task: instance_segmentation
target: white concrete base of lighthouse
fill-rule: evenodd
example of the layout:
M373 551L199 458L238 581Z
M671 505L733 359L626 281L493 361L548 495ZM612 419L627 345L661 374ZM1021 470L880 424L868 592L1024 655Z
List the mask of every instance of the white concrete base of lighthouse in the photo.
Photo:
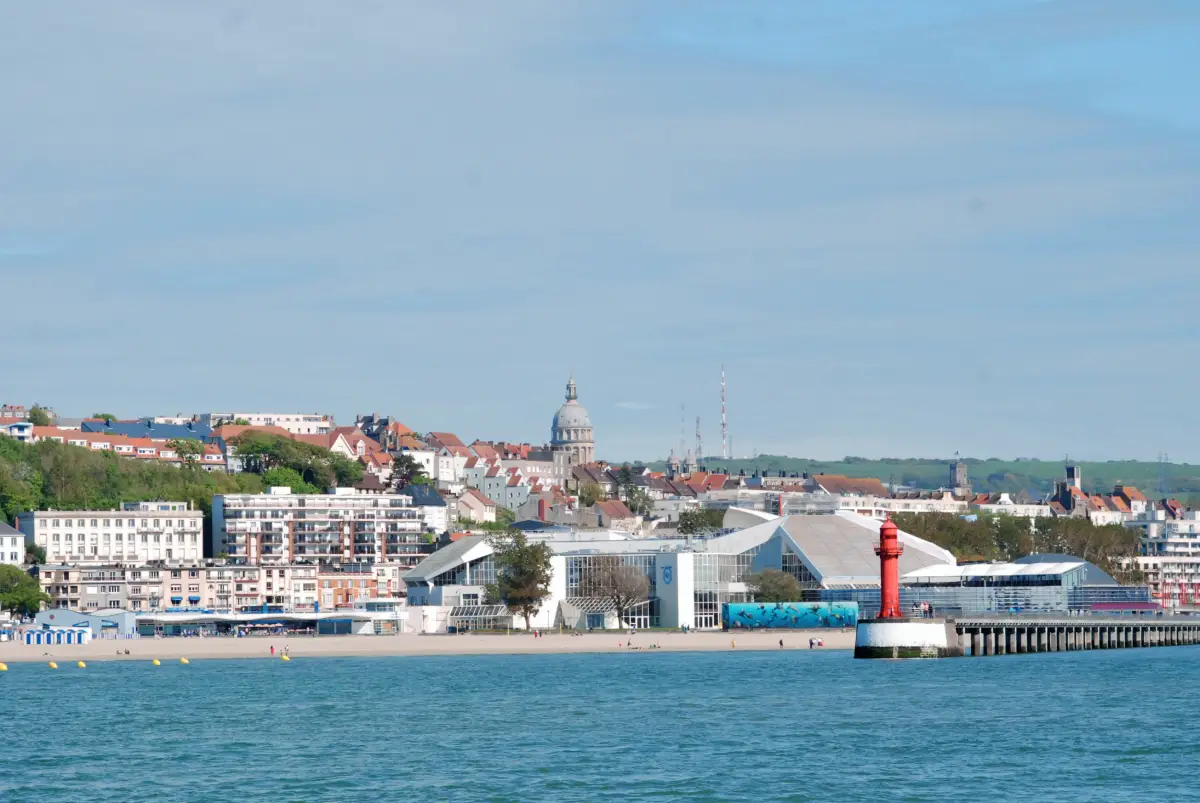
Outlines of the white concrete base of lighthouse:
M954 657L963 655L953 620L942 619L918 619L900 618L892 619L860 620L857 625L855 651L855 658L931 658Z

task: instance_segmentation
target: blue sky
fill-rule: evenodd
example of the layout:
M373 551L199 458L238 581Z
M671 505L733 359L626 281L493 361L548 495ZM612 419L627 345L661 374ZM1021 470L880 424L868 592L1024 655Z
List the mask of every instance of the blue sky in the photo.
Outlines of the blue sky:
M1200 460L1200 436L1190 424L1197 380L1200 226L1199 4L1191 0L959 0L759 2L321 3L317 2L79 5L11 4L0 30L0 273L8 346L0 355L2 400L53 404L63 413L169 414L226 408L394 413L411 426L479 437L542 441L571 371L596 426L599 456L614 459L662 457L679 439L679 404L686 404L688 441L700 414L707 446L719 445L719 370L726 365L733 451L802 455L1128 457Z

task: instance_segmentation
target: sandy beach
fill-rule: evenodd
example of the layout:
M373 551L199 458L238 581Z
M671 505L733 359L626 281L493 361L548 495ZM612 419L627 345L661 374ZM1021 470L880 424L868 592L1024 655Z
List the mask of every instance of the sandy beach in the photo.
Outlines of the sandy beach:
M86 645L28 646L19 642L0 643L0 662L138 660L198 660L244 658L271 658L270 647L275 646L277 660L281 649L286 645L292 659L335 657L588 653L626 651L631 637L626 632L608 632L576 635L546 635L538 639L526 633L510 634L331 636L292 638L228 637L97 640ZM824 638L825 649L853 650L855 631L844 630L753 632L642 632L632 636L633 650L686 652L691 651L731 651L780 650L780 639L787 650L808 649L809 637Z

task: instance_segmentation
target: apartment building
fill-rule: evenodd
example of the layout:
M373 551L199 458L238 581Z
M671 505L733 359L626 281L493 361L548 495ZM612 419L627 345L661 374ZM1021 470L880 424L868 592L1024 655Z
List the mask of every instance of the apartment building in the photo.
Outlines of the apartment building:
M69 609L82 611L115 608L128 609L130 604L126 569L119 566L95 566L84 568L77 566L48 564L39 567L38 578L43 592L50 598L46 606L53 609Z
M426 526L410 495L361 493L354 489L340 488L331 494L295 494L288 488L273 488L266 494L219 495L214 497L211 552L240 564L265 566L304 563L361 563L394 562L415 566L426 552L424 534Z
M379 597L380 580L373 565L362 563L321 566L317 577L320 597L320 606L322 610L333 610L340 608L352 607L355 603Z
M25 537L23 533L0 520L0 564L21 565L25 563Z
M174 563L197 563L204 559L202 511L192 509L190 503L174 501L126 502L119 510L31 511L18 514L18 526L26 540L45 549L47 563L102 564L110 563L141 564L153 562Z
M209 412L196 415L196 421L214 429L226 424L244 421L253 427L279 427L293 434L300 435L322 435L330 433L336 426L332 415L309 413L279 413Z

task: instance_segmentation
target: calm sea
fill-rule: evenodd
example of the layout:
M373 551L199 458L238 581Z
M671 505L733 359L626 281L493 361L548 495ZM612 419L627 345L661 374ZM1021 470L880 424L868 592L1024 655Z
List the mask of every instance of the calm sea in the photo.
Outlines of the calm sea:
M853 661L847 653L817 652L455 657L198 661L190 666L94 662L85 670L17 664L0 676L0 802L200 801L689 801L1179 801L1200 799L1200 754L1194 722L1200 711L1200 647L914 662Z

